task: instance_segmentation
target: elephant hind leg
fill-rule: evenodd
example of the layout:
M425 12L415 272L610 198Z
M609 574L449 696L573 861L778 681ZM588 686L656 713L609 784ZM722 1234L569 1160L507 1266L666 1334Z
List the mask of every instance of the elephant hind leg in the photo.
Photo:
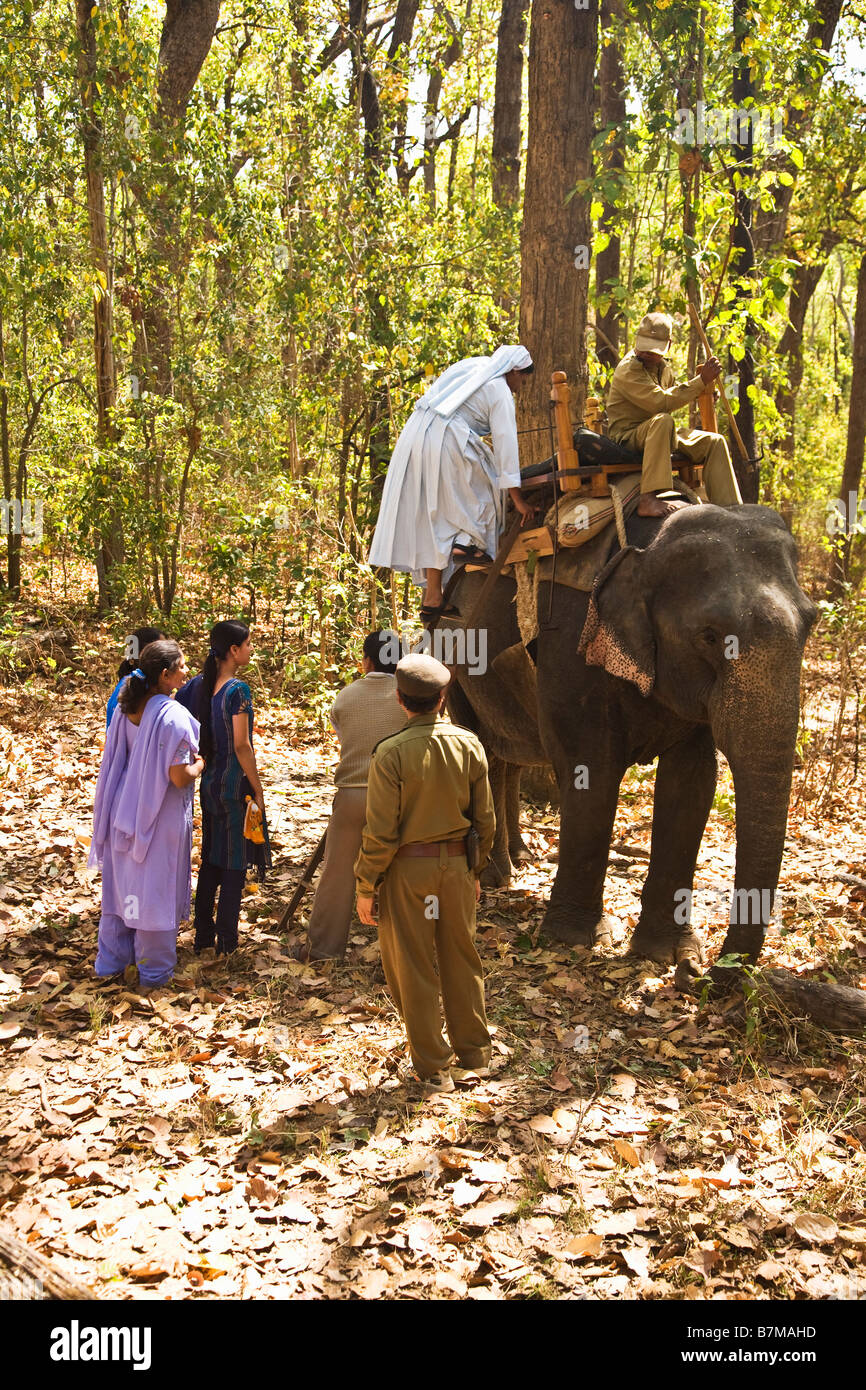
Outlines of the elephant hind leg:
M505 802L508 839L508 851L511 862L515 865L532 861L532 854L522 837L520 829L520 788L522 768L515 764L508 764L506 768L505 787Z
M488 751L488 761L489 777L496 819L496 826L494 842L488 862L481 874L482 886L490 888L508 887L513 873L513 866L509 855L508 838L507 797L507 774L510 766Z

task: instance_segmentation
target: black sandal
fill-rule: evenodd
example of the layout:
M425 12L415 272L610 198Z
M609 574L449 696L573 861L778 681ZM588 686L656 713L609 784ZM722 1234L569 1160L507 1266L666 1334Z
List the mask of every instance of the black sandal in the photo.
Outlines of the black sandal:
M452 617L459 616L459 609L452 605L445 606L444 602L440 606L422 605L419 616L421 620L425 624L436 621L441 617Z
M459 564L491 565L494 559L478 546L458 544L453 545L451 555L453 560Z

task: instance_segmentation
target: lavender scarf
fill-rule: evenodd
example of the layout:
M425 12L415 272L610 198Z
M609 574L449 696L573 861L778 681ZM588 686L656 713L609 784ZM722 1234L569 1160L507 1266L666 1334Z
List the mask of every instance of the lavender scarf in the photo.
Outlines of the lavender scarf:
M142 863L147 854L170 781L169 770L184 739L188 739L197 755L200 725L190 713L167 696L155 694L145 705L136 741L127 767L127 746L124 719L118 711L109 727L95 794L93 832L88 864L102 868L103 855L110 842L112 849L131 854L136 863ZM128 774L123 782L124 769Z

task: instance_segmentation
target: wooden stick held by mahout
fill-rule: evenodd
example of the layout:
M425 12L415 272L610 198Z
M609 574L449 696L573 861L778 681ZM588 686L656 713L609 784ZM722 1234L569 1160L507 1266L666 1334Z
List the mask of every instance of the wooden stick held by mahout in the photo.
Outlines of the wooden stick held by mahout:
M327 833L327 829L322 835L318 843L307 861L301 877L287 906L278 924L277 931L281 932L287 929L294 917L295 913L311 882L314 874L323 856Z
M728 417L732 433L736 441L741 458L744 462L751 461L740 432L731 406L725 391L722 377L720 375L718 382L720 392ZM707 358L714 356L702 324L694 306L690 301L689 308L691 317L699 336Z
M715 405L715 397L714 386L710 383L698 398L698 403L701 426L702 430L718 434L718 423Z

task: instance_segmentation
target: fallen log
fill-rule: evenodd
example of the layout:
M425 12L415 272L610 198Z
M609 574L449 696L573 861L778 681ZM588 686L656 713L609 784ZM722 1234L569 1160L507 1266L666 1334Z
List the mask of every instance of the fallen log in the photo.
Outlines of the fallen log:
M89 1288L58 1272L46 1257L14 1236L7 1230L0 1228L0 1285L12 1285L11 1290L3 1295L7 1298L34 1298L32 1288L37 1287L39 1292L36 1296L46 1300L76 1301L81 1300L95 1300L96 1296Z
M767 968L753 971L746 976L740 970L714 967L707 976L701 973L694 960L685 959L677 966L675 985L680 991L700 997L709 984L711 994L718 998L738 989L757 999L781 1005L789 1015L806 1018L830 1031L851 1035L859 1035L866 1031L866 991L836 984L798 977L785 970Z
M866 992L846 986L801 978L779 969L764 969L755 976L759 993L765 991L771 998L779 1000L791 1014L803 1015L831 1031L857 1035L866 1029Z

